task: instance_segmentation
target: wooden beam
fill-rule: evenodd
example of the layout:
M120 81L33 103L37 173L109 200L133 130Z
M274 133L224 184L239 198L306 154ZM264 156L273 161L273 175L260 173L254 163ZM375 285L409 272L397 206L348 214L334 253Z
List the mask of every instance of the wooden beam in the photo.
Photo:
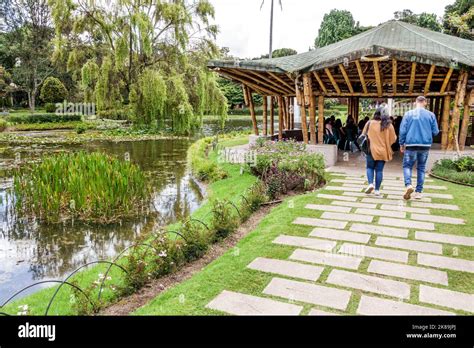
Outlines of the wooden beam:
M355 62L361 83L363 91L363 92L367 94L368 92L366 84L365 79L360 62L361 61L357 60Z
M327 89L318 73L319 72L313 71L313 74L317 81L320 87L321 91L325 94L329 93L328 92Z
M392 85L393 93L396 94L397 94L397 69L398 69L397 65L397 61L394 57L392 60Z
M268 127L267 126L267 113L268 105L267 99L268 97L264 95L263 98L263 135L266 136L267 136Z
M452 115L449 129L448 142L447 150L455 150L455 148L458 144L458 137L460 118L460 109L462 106L464 101L465 93L468 77L468 71L462 71L459 75L458 82L456 88L456 94L454 102L453 111Z
M306 144L308 144L308 132L306 114L306 108L304 104L303 103L300 107L301 120L302 132L303 138L303 142Z
M468 128L470 119L470 104L469 106L471 95L474 95L474 90L471 90L470 94L468 93L465 94L464 103L463 119L462 120L460 135L459 140L459 147L462 152L465 148L465 145L467 137Z
M436 66L432 64L427 78L426 81L424 89L424 95L426 96L429 91L430 87L434 72L436 68Z
M260 75L256 75L259 77L254 77L250 71L248 73L241 70L232 70L232 74L233 73L244 78L252 80L253 82L254 83L262 89L262 86L270 91L272 90L277 93L283 93L281 89L273 86L266 83L260 79Z
M291 90L293 90L293 87L281 78L276 74L272 72L269 72L270 77L271 76L284 85Z
M347 86L350 92L350 93L354 93L354 90L351 83L346 71L343 65L344 64L339 64L339 67L343 76Z
M278 129L279 127L278 133L278 137L279 141L282 141L283 139L283 98L282 96L278 96L278 108L279 124Z
M249 108L250 110L253 127L254 136L255 135L257 135L258 137L259 134L256 117L255 112L254 104L253 99L252 92L247 86L247 90L249 101Z
M270 98L270 132L273 137L274 134L274 108L275 100L273 96L271 97Z
M285 94L289 94L293 93L293 89L287 89L283 86L282 85L277 83L263 75L259 74L258 73L253 71L248 71L252 74L256 76L270 84L275 88L280 91L280 92Z
M447 73L441 88L440 91L440 93L444 93L446 89L450 79L453 72L453 68L450 68Z
M242 88L244 99L244 103L248 108L249 104L248 93L247 88L245 84L242 84Z
M324 96L319 96L318 99L318 142L319 144L323 144L324 140Z
M336 92L336 93L340 94L341 92L341 91L338 85L333 76L328 68L325 68L324 70L330 81L334 88Z
M411 69L411 73L408 92L410 94L414 93L413 92L414 84L416 76L416 70L417 64L416 62L412 62Z
M250 87L255 91L261 94L275 95L278 94L273 91L267 90L267 89L257 85L242 78L236 76L230 73L221 70L220 69L219 74L229 77L232 80L238 81L246 86Z
M339 97L377 97L380 95L376 92L370 92L366 94L357 92L351 93L347 93L343 92L339 94L337 93L332 93L322 94L318 92L313 92L313 95L317 96L322 95L326 97L332 98ZM413 97L413 95L406 92L398 92L397 94L389 93L382 93L382 97ZM438 92L432 92L428 93L427 97L442 97L447 95L454 96L456 92L452 91L453 92L446 92L442 93Z
M373 64L376 81L377 89L377 95L378 97L382 97L383 92L382 85L381 76L379 68L378 61L373 61Z
M449 123L450 109L451 95L450 97L449 95L444 97L443 106L443 111L441 123L442 138L441 139L441 146L442 150L446 150L448 141L448 129Z

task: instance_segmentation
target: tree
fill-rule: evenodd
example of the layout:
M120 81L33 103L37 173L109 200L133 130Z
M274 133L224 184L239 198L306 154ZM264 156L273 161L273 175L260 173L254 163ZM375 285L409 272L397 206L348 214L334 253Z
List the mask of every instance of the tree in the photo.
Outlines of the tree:
M11 93L15 91L17 87L13 84L10 73L7 72L4 67L0 65L0 107L11 106L12 103L11 98Z
M56 103L61 102L65 100L68 94L68 92L64 85L60 80L55 77L49 76L43 83L40 93L40 97L43 102L48 103Z
M210 109L219 111L224 118L226 101L218 89L214 74L206 68L207 59L218 57L219 52L213 41L217 32L217 26L209 24L215 10L208 0L177 0L171 1L147 0L122 0L118 3L105 0L90 1L82 0L50 0L54 21L56 25L55 51L54 59L67 61L68 69L81 77L81 83L85 96L96 101L98 111L118 108L124 105L130 105L135 112L134 120L146 123L155 121L160 125L167 123L175 124L177 132L188 132L191 126L199 124L201 113ZM151 104L147 106L135 104L141 101L152 101L143 86L149 86L155 93L159 91L165 95L159 98L165 101L165 114L158 113L160 109ZM162 88L161 79L164 79L166 89ZM146 110L152 110L153 119L149 119L151 114ZM215 98L208 98L209 94L213 94Z
M282 49L278 49L274 50L272 54L272 58L277 58L294 55L298 54L299 53L295 50L290 48L280 48ZM267 54L263 55L262 55L258 58L254 58L257 59L264 59L269 58L269 55Z
M32 112L35 112L36 98L39 88L45 79L53 73L54 67L51 65L50 58L51 47L50 42L53 35L53 31L51 27L51 21L50 10L46 0L3 0L0 4L0 21L4 35L3 39L7 44L8 54L3 53L3 60L15 62L12 68L12 72L13 78L19 87L27 92L28 98L28 104Z
M369 27L361 27L358 22L355 22L350 11L333 9L329 13L325 14L318 32L318 36L315 40L315 47L323 47L351 37L371 28Z
M429 29L434 31L441 32L442 30L442 26L436 14L432 13L428 13L424 12L420 14L416 14L412 12L412 11L408 9L403 10L394 12L394 18L401 21L412 24Z
M474 40L474 4L472 0L456 0L454 4L446 6L445 11L443 19L443 24L444 32L448 34L471 40Z

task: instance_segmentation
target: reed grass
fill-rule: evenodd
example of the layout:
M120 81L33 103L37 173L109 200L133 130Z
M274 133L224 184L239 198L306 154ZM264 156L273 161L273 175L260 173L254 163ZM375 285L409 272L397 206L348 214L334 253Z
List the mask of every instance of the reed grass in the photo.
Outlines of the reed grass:
M114 222L122 218L136 215L143 211L149 201L151 191L144 174L138 166L130 162L118 159L103 153L96 152L92 153L79 152L75 153L62 153L46 157L42 161L20 169L15 173L13 189L16 199L16 212L28 218L32 218L49 223L57 223L65 220L74 219L91 222L104 223Z

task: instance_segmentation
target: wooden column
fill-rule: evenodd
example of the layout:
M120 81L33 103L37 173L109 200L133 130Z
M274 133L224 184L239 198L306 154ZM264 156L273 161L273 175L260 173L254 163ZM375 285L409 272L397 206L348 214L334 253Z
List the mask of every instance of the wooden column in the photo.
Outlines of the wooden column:
M444 97L443 102L443 111L441 121L441 127L442 133L441 146L442 150L446 150L448 141L448 129L450 113L450 107L451 97L448 95Z
M283 111L284 108L283 103L283 98L282 96L278 96L278 110L279 122L278 129L279 127L278 135L278 139L281 141L283 138L283 116L284 118Z
M470 93L466 93L464 100L464 109L462 122L459 140L459 147L461 151L464 150L467 136L468 128L470 117L470 100L472 95L474 95L474 90L471 90Z
M294 120L295 111L294 108L294 98L291 97L289 98L290 102L290 120L291 128L293 131L295 127Z
M254 104L253 100L252 91L247 87L246 86L247 92L247 94L251 116L253 126L253 130L254 134L258 136L259 134L256 117L255 112Z
M348 97L350 98L347 98L348 111L347 112L348 117L351 116L352 116L352 97Z
M282 97L282 108L283 118L283 122L282 126L285 131L287 128L287 123L286 125L287 117L287 111L285 99L286 98Z
M441 98L436 97L435 99L434 97L434 109L433 111L437 119L438 119L440 111Z
M323 144L324 140L324 96L319 96L318 99L318 142L319 144Z
M270 97L270 132L273 137L274 134L274 107L275 99L272 95L272 97Z
M304 104L304 102L300 107L301 120L302 132L303 138L303 142L306 144L308 144L308 132L306 114L306 108Z
M267 134L268 129L267 124L267 110L268 106L267 99L269 97L265 96L261 96L263 97L263 135L266 136L267 136L268 132Z
M315 128L316 111L315 98L313 94L312 85L312 75L308 73L303 75L304 97L304 101L305 105L309 106L310 132L310 138L311 144L316 144L316 126Z
M458 137L460 117L460 109L464 102L464 98L466 93L466 89L468 74L466 71L460 73L456 89L456 93L454 103L453 112L451 120L449 129L448 142L447 150L454 150L458 143Z

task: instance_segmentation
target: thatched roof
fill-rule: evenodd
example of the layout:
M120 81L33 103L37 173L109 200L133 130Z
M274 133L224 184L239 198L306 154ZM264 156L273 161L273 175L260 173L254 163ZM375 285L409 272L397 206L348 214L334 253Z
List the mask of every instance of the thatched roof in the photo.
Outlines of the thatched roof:
M436 32L400 21L389 21L372 29L355 36L327 46L305 53L280 58L238 61L214 60L208 63L208 68L250 69L248 70L282 73L290 73L314 71L342 63L346 60L352 61L365 56L378 55L389 55L394 58L401 60L446 67L474 67L474 41L467 40Z

